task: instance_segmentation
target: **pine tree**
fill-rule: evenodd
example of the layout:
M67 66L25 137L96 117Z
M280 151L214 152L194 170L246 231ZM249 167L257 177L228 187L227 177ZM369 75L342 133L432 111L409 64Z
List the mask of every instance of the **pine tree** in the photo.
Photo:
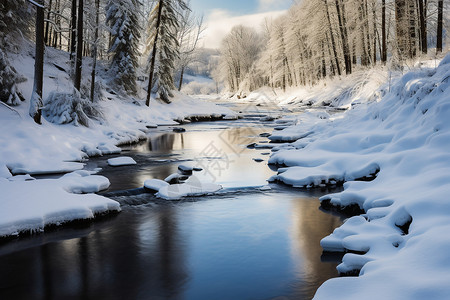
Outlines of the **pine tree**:
M148 37L146 43L146 51L150 53L148 64L149 74L150 72L146 104L149 106L151 91L157 92L162 100L168 103L170 102L169 97L173 97L172 92L175 88L173 76L174 76L175 61L179 56L179 47L177 38L177 34L180 24L178 19L181 15L179 10L184 10L188 8L185 2L181 0L159 0L149 15L148 29Z
M106 21L109 26L112 39L109 52L113 54L110 70L113 77L111 82L126 92L133 94L137 94L136 79L136 70L138 66L140 29L138 15L140 3L138 0L109 0L106 6Z

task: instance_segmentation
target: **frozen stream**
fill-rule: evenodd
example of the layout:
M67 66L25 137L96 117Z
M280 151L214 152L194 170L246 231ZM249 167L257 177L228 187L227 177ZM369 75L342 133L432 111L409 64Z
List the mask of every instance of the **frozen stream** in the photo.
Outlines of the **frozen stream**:
M248 149L246 145L256 142L266 145L267 139L259 135L273 130L274 122L260 122L261 109L246 109L244 120L199 123L182 126L187 132L175 133L169 127L151 130L147 142L126 148L120 156L131 156L139 163L133 166L109 167L105 160L115 156L90 159L87 169L103 168L100 174L108 177L112 184L107 193L122 204L123 211L116 216L83 226L61 228L45 234L0 244L0 299L215 299L311 299L319 286L326 280L337 275L335 260L323 257L319 241L342 223L342 218L320 211L317 198L325 191L304 191L273 185L271 190L261 191L253 187L267 185L266 180L274 173L267 165L269 149ZM176 171L179 164L187 162L202 167L203 171L194 173L201 181L212 181L235 190L217 195L171 202L158 200L149 194L125 195L116 192L142 187L144 180L152 178L163 179Z

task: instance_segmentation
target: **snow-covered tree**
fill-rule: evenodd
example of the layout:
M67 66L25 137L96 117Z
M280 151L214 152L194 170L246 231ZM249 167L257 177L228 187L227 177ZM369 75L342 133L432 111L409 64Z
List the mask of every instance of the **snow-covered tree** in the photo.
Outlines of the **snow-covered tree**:
M252 28L240 25L239 25L232 28L231 32L226 36L222 43L221 54L221 60L219 66L222 73L222 78L226 78L227 85L230 91L236 92L241 90L242 88L251 89L257 88L250 85L255 82L256 78L247 78L256 74L255 72L249 73L260 54L262 46L262 40L260 35Z
M106 21L109 26L111 35L111 44L109 52L113 54L111 65L110 67L111 83L118 87L123 91L133 94L137 93L136 80L136 70L138 66L140 29L138 15L141 4L138 0L108 0L106 7Z
M171 91L175 89L174 78L175 60L179 58L179 45L177 37L177 33L180 27L179 19L182 15L182 11L189 8L183 0L158 0L150 14L147 30L146 53L150 53L147 66L150 74L149 79L146 103L148 107L150 103L150 95L152 91L157 92L161 100L166 102L170 102L169 98L173 96Z
M29 28L29 24L28 22L30 14L26 9L27 6L25 1L21 0L14 1L10 0L0 2L0 101L7 103L9 105L19 105L24 99L16 84L24 80L10 64L8 60L7 53L10 48L9 46L14 37L19 31L23 34L28 34ZM17 18L17 15L25 16L22 18Z

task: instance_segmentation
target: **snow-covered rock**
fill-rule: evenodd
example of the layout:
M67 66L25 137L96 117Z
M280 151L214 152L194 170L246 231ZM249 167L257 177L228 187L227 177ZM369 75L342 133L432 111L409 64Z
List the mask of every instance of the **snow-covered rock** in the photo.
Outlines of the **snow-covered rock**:
M222 186L214 183L209 183L201 182L197 179L195 177L191 177L186 183L180 184L175 184L164 186L160 189L156 195L161 198L171 200L176 200L184 197L195 196L200 196L209 194L214 193L222 189Z
M134 159L130 157L122 156L123 157L112 158L107 160L108 164L111 166L120 166L133 165L137 164L135 160Z
M159 191L161 188L169 185L170 184L165 181L157 179L149 179L144 182L144 187L150 190L155 191Z

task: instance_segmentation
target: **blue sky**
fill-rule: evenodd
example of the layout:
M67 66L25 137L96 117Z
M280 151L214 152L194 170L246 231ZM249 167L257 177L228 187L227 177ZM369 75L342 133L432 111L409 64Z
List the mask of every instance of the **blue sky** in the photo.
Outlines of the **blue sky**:
M235 13L237 15L253 14L256 13L272 11L286 9L292 4L292 0L224 0L190 0L191 6L194 12L199 13L203 13L206 15L213 10L224 10Z
M209 48L219 48L222 40L234 25L243 25L253 27L258 30L261 26L264 19L271 18L275 18L279 16L283 13L293 4L293 0L203 0L191 0L190 4L193 11L196 15L203 15L206 28L201 42L202 46Z

